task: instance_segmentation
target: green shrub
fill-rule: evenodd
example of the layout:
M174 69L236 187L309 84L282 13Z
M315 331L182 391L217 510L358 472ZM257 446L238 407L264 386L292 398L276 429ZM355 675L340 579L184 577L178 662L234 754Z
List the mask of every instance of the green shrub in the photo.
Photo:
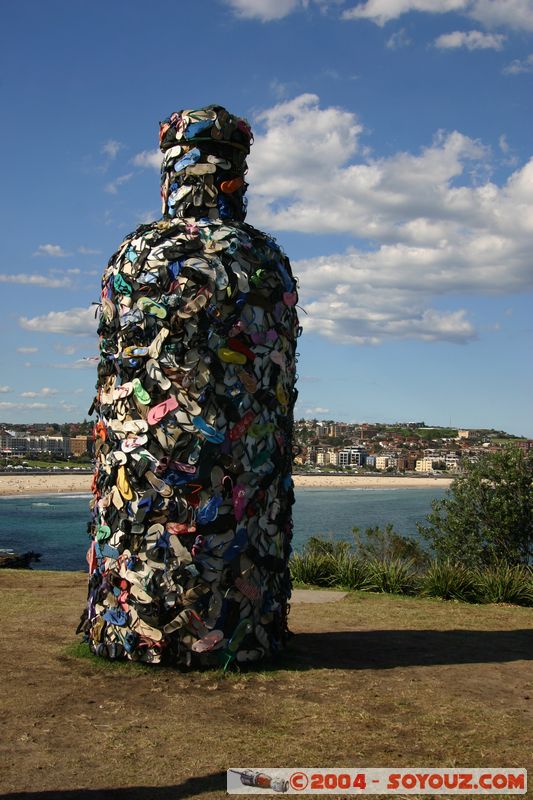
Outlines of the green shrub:
M291 560L290 565L291 574L294 581L302 583L324 587L328 587L335 584L335 580L336 560L331 555L325 554L319 554L305 551L302 553L294 553Z
M438 597L445 599L453 599L471 602L476 599L476 580L474 572L466 567L448 560L432 561L421 580L420 593L425 596Z
M449 559L469 567L486 567L502 563L527 565L533 563L533 453L526 454L513 445L501 451L485 454L475 463L465 463L465 471L454 480L445 498L432 501L432 512L426 516L428 525L417 524L420 533L426 540L438 559Z
M305 553L312 555L327 555L337 559L349 553L351 546L348 541L333 539L333 534L330 534L327 539L320 536L311 536L306 542L303 549Z
M429 560L428 554L416 540L402 535L396 532L392 524L387 524L382 528L378 526L368 527L362 535L358 527L352 529L354 539L355 551L360 558L369 559L386 560L390 561L395 560L409 561L418 566L425 565Z
M357 590L376 591L377 587L374 581L372 573L369 567L368 562L352 554L347 554L337 559L336 558L334 579L335 584L344 588L352 590Z
M511 603L519 605L533 606L533 568L523 566L513 566L502 562L491 568L477 571L476 576L476 585L482 602L495 603Z
M416 593L418 583L416 567L413 560L389 559L372 559L367 562L370 581L375 587L376 591L399 594L412 594Z

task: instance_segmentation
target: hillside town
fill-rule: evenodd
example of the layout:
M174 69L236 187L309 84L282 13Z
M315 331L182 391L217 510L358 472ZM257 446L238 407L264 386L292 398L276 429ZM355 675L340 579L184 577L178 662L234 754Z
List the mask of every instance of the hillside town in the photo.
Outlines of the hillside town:
M392 473L419 473L423 474L458 473L463 469L466 462L478 460L483 453L494 452L513 444L527 451L533 448L533 440L513 436L503 431L480 429L459 429L427 426L424 422L399 422L394 424L376 423L351 423L300 419L295 424L295 436L298 448L294 463L297 469L313 471L374 471Z
M533 449L533 440L517 437L502 431L482 429L460 429L430 426L423 422L373 423L354 423L301 419L295 422L295 470L318 472L365 472L434 474L460 472L467 461L476 461L483 453L492 452L513 444L525 450ZM15 424L0 425L0 455L4 466L24 460L69 461L90 462L93 452L92 422L86 420L80 423L19 425Z

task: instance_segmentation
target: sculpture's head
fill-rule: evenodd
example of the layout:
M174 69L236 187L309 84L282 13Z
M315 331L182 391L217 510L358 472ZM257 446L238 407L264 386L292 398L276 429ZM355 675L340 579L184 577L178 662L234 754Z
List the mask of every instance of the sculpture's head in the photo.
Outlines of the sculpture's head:
M161 178L162 212L166 218L179 217L206 217L212 219L244 220L246 213L246 204L244 198L247 186L245 179L247 168L246 160L253 138L251 130L246 120L234 116L221 106L213 105L202 108L177 111L160 123L160 145L163 155Z

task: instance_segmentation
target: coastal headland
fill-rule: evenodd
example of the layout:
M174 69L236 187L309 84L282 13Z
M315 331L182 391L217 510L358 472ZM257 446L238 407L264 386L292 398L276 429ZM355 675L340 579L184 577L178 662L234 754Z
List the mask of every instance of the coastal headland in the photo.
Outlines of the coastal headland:
M385 476L321 475L294 475L294 481L296 488L325 488L329 489L356 488L431 488L437 485L446 489L451 483L451 479L446 477ZM66 493L90 493L92 477L89 473L75 474L14 474L10 473L0 475L0 496Z

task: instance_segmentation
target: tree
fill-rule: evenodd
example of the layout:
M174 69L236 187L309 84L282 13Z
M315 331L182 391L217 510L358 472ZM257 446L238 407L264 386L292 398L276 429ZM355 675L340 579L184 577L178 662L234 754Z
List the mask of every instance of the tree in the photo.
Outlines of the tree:
M453 481L447 497L433 501L431 513L426 517L428 525L418 524L419 533L429 542L437 558L446 558L472 566L485 566L504 561L509 564L530 564L533 560L533 454L526 454L516 446L510 446L502 451L483 455L478 462L467 464L464 474Z

